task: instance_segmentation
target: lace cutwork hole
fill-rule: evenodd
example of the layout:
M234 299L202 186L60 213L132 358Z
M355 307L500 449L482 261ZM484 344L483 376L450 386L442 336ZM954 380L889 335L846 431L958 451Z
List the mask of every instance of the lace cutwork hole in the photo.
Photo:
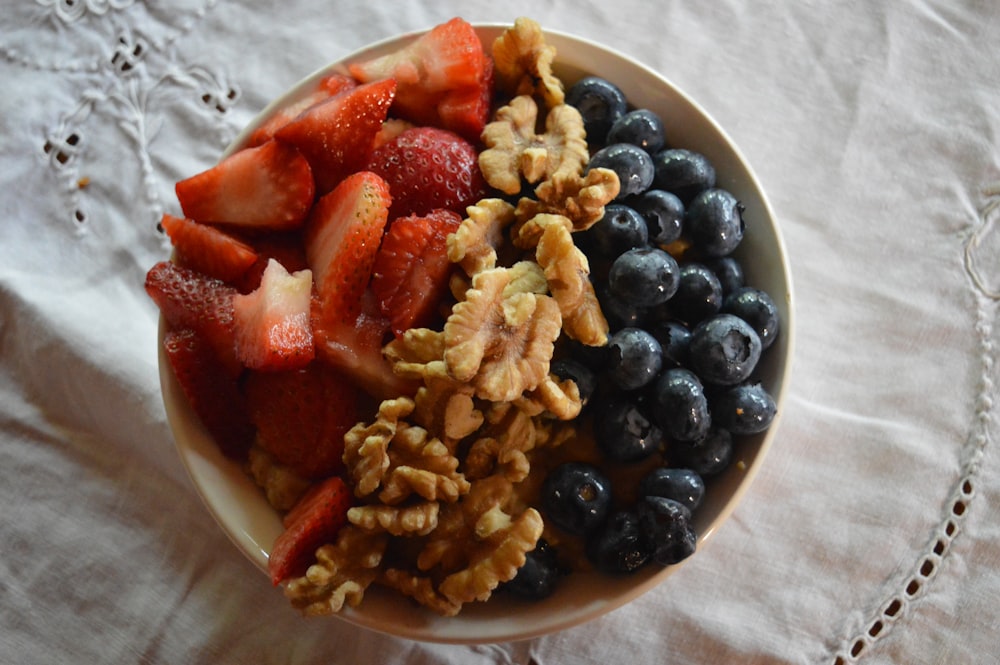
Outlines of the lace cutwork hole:
M224 114L228 112L231 107L239 98L239 92L234 88L230 87L226 91L206 92L201 97L201 101L205 106L215 110L220 114Z
M133 41L125 36L120 36L118 40L118 44L111 59L112 66L120 73L126 74L134 69L140 62L147 50L145 42L141 39Z
M76 155L81 144L82 140L78 133L74 132L63 138L51 138L45 141L43 148L44 153L49 156L50 160L55 167L61 167L69 163Z

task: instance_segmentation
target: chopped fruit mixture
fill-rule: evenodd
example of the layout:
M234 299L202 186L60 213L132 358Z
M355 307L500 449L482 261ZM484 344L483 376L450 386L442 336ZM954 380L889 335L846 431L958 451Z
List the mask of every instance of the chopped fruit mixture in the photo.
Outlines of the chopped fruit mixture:
M176 183L181 216L165 214L160 225L174 245L174 257L150 268L144 286L165 320L164 353L192 409L226 457L243 464L283 519L284 531L270 549L269 577L305 615L326 614L360 603L371 584L391 588L446 617L497 592L531 601L554 593L566 573L588 569L618 575L677 563L693 553L697 542L691 519L715 477L737 456L740 440L768 429L776 403L756 377L758 363L780 331L780 316L769 295L747 283L734 252L747 230L740 201L717 184L713 166L701 155L673 144L656 112L634 107L614 82L587 76L566 89L551 68L558 57L536 22L521 18L493 44L484 46L470 23L455 17L383 57L348 64L348 74L332 74L254 127L240 148L208 170Z

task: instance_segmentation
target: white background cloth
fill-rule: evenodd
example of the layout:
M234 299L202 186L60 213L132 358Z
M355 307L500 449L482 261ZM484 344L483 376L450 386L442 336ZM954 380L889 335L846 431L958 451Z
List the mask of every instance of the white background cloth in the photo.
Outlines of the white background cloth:
M428 3L187 0L141 3L133 0L16 0L0 11L0 616L0 663L307 663L604 664L626 655L638 663L1000 663L1000 460L997 407L1000 277L1000 14L989 0L885 2L700 2L620 0L605 3L450 0ZM156 359L156 310L141 288L146 270L169 251L155 225L163 211L176 210L172 183L205 168L268 100L303 76L369 42L440 23L457 14L473 22L508 22L524 14L549 27L599 41L655 68L690 94L729 131L756 170L774 206L790 253L797 300L798 343L793 378L779 436L748 496L709 544L666 582L626 607L580 628L527 642L476 647L427 645L367 633L335 620L303 620L229 542L200 503L175 452L160 398Z

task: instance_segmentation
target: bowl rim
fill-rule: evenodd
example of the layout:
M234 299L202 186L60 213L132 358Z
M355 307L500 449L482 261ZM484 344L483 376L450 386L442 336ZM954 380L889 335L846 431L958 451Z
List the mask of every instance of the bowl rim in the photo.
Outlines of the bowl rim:
M796 339L793 285L786 246L774 210L754 170L736 143L704 108L667 77L633 57L598 42L560 30L543 29L546 39L560 51L567 46L590 51L594 55L614 60L641 73L688 107L717 139L741 172L739 177L755 196L770 230L784 288L779 306L783 316L781 333L776 341L783 348L779 371L771 377L777 413L769 429L759 437L753 459L740 472L742 477L716 514L698 533L698 552L702 551L744 498L757 475L779 431L789 391ZM261 498L261 491L238 464L223 457L191 411L169 366L162 343L167 326L161 314L157 338L160 382L167 419L180 459L203 504L229 539L256 567L266 574L269 544L265 545L253 534L261 530L260 516L250 514L250 505L240 506L239 496L247 496L248 488ZM434 630L448 622L454 627L467 625L471 616L474 625L489 627L489 613L482 610L485 603L472 603L457 617L444 619L432 615L427 622L389 624L366 614L365 608L371 588L359 608L346 607L334 617L380 633L421 641L448 644L476 644L518 641L555 633L597 618L623 606L657 586L681 566L696 558L697 554L679 564L644 574L625 592L609 600L593 602L568 614L551 613L552 620L514 630L494 629L478 636L459 630ZM320 78L370 54L399 47L428 31L420 29L391 36L354 50L313 71L265 106L228 145L222 157L238 149L261 122L278 108L306 94ZM472 23L486 46L512 23ZM224 487L232 491L235 482L236 498L220 491ZM421 614L429 611L414 607ZM574 573L584 578L591 574Z

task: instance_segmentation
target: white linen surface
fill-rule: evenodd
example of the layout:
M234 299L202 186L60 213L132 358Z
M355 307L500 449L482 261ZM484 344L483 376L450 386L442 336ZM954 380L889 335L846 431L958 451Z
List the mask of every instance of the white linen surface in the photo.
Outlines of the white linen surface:
M19 0L0 11L0 453L0 663L40 663L606 663L627 654L637 663L1000 663L1000 461L996 404L1000 238L1000 13L987 1L709 3L624 0L608 3L448 0L432 3L182 0L172 3L125 0ZM527 642L476 647L426 645L369 633L335 620L303 620L226 538L200 503L173 447L159 392L156 353L157 312L141 288L146 270L169 251L155 225L163 211L176 211L172 183L213 163L227 143L272 97L309 72L369 42L434 25L458 14L476 23L531 16L544 26L600 41L658 70L689 93L727 129L754 166L777 213L791 258L797 304L798 342L791 388L777 442L745 500L710 543L665 583L626 607L580 628Z

